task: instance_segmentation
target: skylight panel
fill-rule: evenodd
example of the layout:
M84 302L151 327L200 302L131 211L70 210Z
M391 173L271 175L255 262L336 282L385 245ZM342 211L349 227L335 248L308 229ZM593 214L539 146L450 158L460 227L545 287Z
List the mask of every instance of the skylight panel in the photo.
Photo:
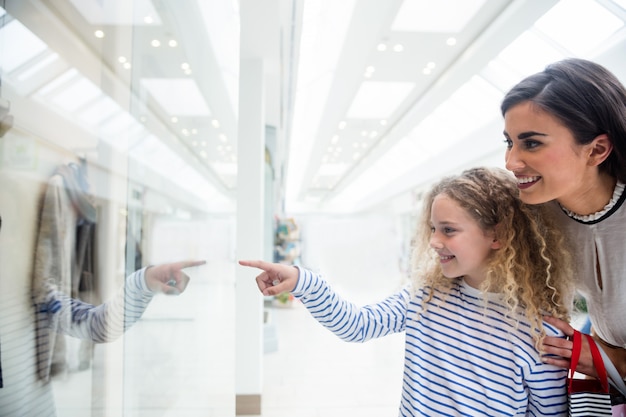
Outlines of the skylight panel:
M405 0L400 8L391 28L394 31L425 32L448 33L457 33L463 30L469 21L473 19L475 15L485 2L485 0Z
M191 79L181 78L146 78L141 80L141 84L152 96L169 115L186 116L210 116L211 112L195 81Z
M347 113L347 118L364 119L388 119L399 105L404 101L414 87L414 83L404 82L391 82L365 81L361 85Z
M529 75L543 70L547 64L557 61L564 58L564 53L558 50L551 45L532 31L526 31L521 35L499 54L496 60L504 62L506 66L499 66L503 71L512 71L508 76L503 73L499 75L503 78L509 78L516 82ZM496 69L495 65L490 69Z
M47 49L47 45L31 32L21 23L17 20L13 20L0 29L0 33L3 39L9 40L14 44L20 47L3 48L2 55L2 60L0 60L0 70L6 73L10 73L43 52Z
M57 92L52 98L52 102L57 105L65 111L72 113L89 102L96 99L100 95L102 94L100 89L87 79L81 76L73 82Z
M595 1L583 0L570 0L559 2L535 23L535 27L572 52L580 56L584 56L589 54L611 35L624 26L623 21Z
M99 125L109 118L115 113L121 111L120 106L112 99L108 96L103 95L79 113L80 118L89 125L94 127Z

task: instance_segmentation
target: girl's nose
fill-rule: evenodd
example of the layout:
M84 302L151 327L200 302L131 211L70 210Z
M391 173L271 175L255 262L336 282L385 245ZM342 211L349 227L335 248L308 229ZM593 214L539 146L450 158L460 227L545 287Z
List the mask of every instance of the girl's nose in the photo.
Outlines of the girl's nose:
M431 248L436 249L440 249L444 246L436 236L437 235L433 234L430 239L429 244Z

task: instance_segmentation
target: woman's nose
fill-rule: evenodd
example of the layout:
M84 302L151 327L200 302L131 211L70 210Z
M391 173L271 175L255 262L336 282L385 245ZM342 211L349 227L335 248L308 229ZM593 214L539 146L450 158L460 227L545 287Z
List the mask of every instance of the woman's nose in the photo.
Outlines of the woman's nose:
M507 150L505 154L505 166L507 170L511 171L515 171L520 169L524 164L517 151L515 147L511 147L513 148Z

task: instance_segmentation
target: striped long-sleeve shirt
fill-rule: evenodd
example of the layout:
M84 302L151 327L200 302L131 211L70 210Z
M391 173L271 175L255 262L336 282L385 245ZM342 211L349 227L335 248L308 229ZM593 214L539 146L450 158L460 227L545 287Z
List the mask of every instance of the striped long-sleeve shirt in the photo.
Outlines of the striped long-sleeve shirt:
M529 323L520 312L512 315L520 319L516 326L498 294L487 294L486 298L477 290L460 281L445 295L439 292L422 308L423 291L407 287L377 304L359 307L339 297L321 277L305 269L300 269L297 286L292 293L300 299L315 319L345 341L362 342L392 333L405 332L405 363L399 416L567 416L566 378L568 371L543 363L534 345ZM562 335L558 330L544 323L547 335Z
M2 305L3 315L0 319L0 327L2 335L2 366L4 385L0 390L0 416L5 417L42 416L51 417L56 415L52 391L50 383L41 380L37 374L36 351L33 341L35 333L32 313L27 312L29 306L23 301L29 299L29 292L25 292L21 297L17 295ZM127 277L124 285L110 301L96 306L73 299L64 294L52 290L48 297L48 309L35 315L38 319L57 324L56 330L79 338L89 339L98 342L109 342L120 336L126 329L139 320L155 294L146 285L144 276L145 268Z

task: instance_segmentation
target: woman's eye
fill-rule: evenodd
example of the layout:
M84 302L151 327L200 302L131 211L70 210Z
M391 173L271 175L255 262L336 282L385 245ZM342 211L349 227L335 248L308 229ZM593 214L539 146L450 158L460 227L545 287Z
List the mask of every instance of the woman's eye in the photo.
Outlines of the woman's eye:
M527 149L533 149L541 145L541 142L534 140L530 139L526 139L523 143L524 143L524 148Z
M504 142L507 149L511 149L513 145L512 140L511 140L507 138L506 138L502 141Z
M455 229L449 227L445 227L444 229L443 227L443 232L446 234L450 234L456 231L455 230Z

